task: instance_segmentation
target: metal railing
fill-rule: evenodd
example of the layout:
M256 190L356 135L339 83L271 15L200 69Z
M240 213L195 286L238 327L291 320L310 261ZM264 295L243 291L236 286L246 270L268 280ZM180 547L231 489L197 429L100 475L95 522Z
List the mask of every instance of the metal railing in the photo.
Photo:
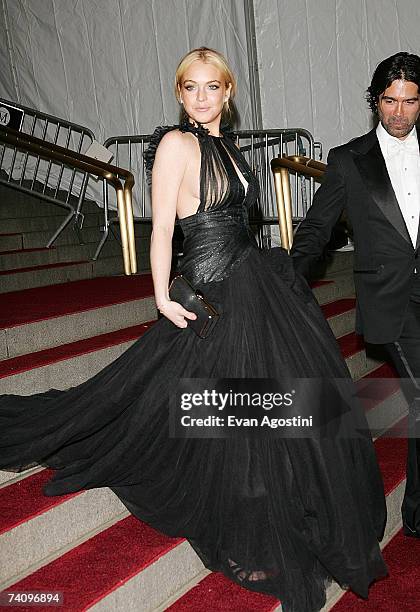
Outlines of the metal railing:
M321 145L315 142L309 131L300 128L292 129L250 130L233 132L237 143L260 182L261 190L259 199L251 212L251 222L257 229L259 242L263 244L271 241L271 227L277 225L278 220L274 186L271 178L270 161L273 157L290 155L314 157L315 151ZM133 193L135 221L146 222L151 221L151 210L150 193L147 184L143 161L143 155L151 138L150 134L108 137L104 144L113 154L116 165L128 168L136 177L136 185ZM293 188L294 198L296 202L296 218L303 218L312 199L314 188L313 179L296 180ZM104 199L106 224L108 228L115 219L110 218L109 209L114 207L107 193Z
M122 251L124 263L124 270L126 274L135 274L137 270L132 207L132 191L135 181L132 173L126 170L97 160L68 149L32 136L24 134L11 129L0 126L0 146L3 145L3 149L9 148L13 151L14 157L21 151L28 159L31 155L38 161L45 160L49 167L53 164L57 164L62 172L67 169L73 174L80 170L87 177L92 176L102 179L104 185L111 185L115 191L121 235ZM11 176L5 183L11 185ZM124 180L124 186L120 180Z
M278 157L271 160L271 168L274 175L274 181L278 214L279 229L282 246L289 252L292 246L293 240L293 206L291 186L290 181L291 173L294 175L296 180L300 177L308 178L313 182L314 180L321 181L325 173L326 165L309 157L292 155L293 156Z
M58 117L44 113L35 109L27 107L23 105L0 98L0 106L7 105L21 110L23 114L23 119L19 131L25 134L36 137L48 142L59 145L76 152L80 153L88 147L95 138L94 133L88 128ZM7 127L4 123L0 125Z
M134 216L136 220L151 221L151 206L143 159L143 155L151 139L151 134L142 134L144 135L122 136L116 136L108 138L102 145L111 151L116 165L126 168L136 176L136 185L133 192L134 210ZM107 196L106 201L106 207L109 209L112 205Z
M0 153L0 183L21 191L35 195L43 200L66 209L70 212L48 241L46 246L50 247L73 218L76 231L83 226L83 218L82 207L86 192L89 175L75 168L67 168L62 165L56 166L52 160L46 160L26 151L20 151L3 143ZM95 138L93 133L90 129L68 121L4 99L0 98L0 108L12 107L23 113L19 133L36 138L44 142L63 147L67 150L79 154L86 150ZM8 129L6 124L0 123L0 127Z
M284 129L239 131L235 133L239 147L259 180L260 186L260 198L250 212L250 221L256 230L258 242L263 246L269 247L276 236L278 221L275 188L271 178L270 161L273 157L280 157L292 155L314 157L316 148L321 145L315 142L310 132L301 128L288 128ZM293 196L295 218L300 219L304 217L312 199L314 191L314 183L312 179L307 180L303 177L294 181L292 192Z

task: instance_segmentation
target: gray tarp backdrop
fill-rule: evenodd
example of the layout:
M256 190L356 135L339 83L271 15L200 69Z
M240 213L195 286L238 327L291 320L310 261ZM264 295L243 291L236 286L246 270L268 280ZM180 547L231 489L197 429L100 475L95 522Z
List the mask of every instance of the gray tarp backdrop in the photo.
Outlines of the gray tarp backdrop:
M250 46L255 42L260 86L257 96L262 112L262 128L305 127L324 144L324 160L328 149L370 129L371 117L363 96L374 68L380 60L401 49L419 53L420 0L0 0L0 96L90 127L100 142L113 135L148 133L157 125L177 123L178 109L173 94L173 76L178 61L189 49L203 45L213 47L225 53L239 78L238 104L242 129L252 128L251 93L249 74ZM251 8L255 13L255 31L247 30L245 14Z

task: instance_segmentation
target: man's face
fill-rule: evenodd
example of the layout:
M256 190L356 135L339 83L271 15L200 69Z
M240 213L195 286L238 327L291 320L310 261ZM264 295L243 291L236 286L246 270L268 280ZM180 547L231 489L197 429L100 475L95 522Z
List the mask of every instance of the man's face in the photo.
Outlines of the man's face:
M420 112L420 104L418 86L414 82L402 80L394 80L388 88L379 96L378 107L378 114L381 122L386 131L391 135L400 139L405 139L412 129L418 119Z

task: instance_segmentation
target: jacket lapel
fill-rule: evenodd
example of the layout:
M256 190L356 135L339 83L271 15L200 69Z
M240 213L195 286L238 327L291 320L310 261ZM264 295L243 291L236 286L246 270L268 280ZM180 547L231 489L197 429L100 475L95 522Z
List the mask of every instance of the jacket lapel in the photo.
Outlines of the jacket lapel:
M419 225L418 229L416 247L416 252L420 247L420 218L419 221ZM416 127L417 133L417 137L419 146L419 150L420 148L420 128L418 127ZM419 151L420 154L420 150Z
M364 152L352 150L355 164L373 200L388 220L405 240L412 246L411 240L394 191L388 174L375 129L367 135L369 147Z

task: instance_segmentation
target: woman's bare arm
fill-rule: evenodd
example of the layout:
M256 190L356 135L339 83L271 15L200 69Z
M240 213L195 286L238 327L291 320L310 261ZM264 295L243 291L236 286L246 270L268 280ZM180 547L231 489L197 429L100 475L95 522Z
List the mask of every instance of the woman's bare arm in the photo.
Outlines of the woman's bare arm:
M195 319L196 315L186 310L179 304L169 299L168 289L172 255L172 239L176 215L178 195L188 162L188 148L183 137L179 132L174 131L166 134L160 143L157 150L152 173L152 208L153 228L151 240L150 256L156 303L159 310L163 314L177 326L183 328L187 326L185 319Z

